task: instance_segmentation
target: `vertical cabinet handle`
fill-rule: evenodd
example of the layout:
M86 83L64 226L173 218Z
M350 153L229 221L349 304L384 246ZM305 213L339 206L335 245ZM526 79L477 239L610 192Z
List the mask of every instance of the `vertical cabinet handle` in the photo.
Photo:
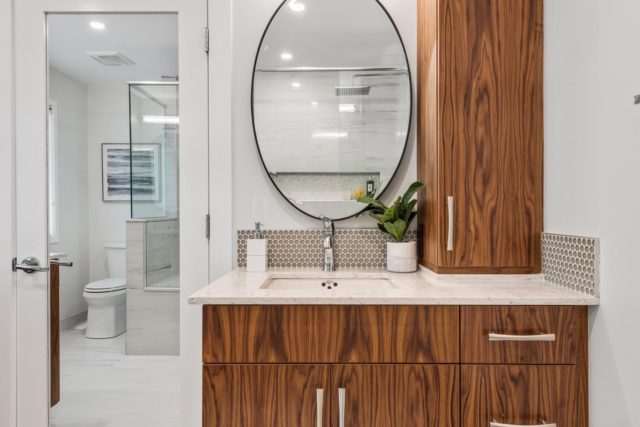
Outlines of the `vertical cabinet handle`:
M557 427L557 423L552 423L548 424L543 422L543 424L532 425L510 424L500 423L493 421L489 423L489 427Z
M448 224L447 240L447 244L446 251L453 251L454 240L453 236L454 210L454 196L448 196L447 199Z
M346 389L344 388L340 388L338 389L339 411L339 427L345 427L345 416L346 394Z
M317 421L316 423L317 427L322 427L323 423L323 406L324 390L319 388L316 391L317 416Z

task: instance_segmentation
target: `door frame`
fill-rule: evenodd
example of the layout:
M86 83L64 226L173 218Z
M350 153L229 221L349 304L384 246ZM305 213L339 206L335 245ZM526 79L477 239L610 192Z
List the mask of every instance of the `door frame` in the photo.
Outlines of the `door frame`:
M16 381L16 357L15 278L10 266L10 260L15 256L14 173L15 128L14 101L13 14L14 0L0 0L0 93L7 95L0 97L0 425L14 427L16 418L16 403L15 399Z
M181 82L181 141L189 141L180 148L181 266L181 310L192 288L204 286L209 280L209 243L203 231L203 221L209 210L209 167L208 132L205 128L209 118L207 94L203 89L207 84L207 57L203 47L203 36L207 21L207 0L33 0L27 1L1 0L4 24L5 11L9 9L9 38L12 52L29 52L29 55L15 55L15 64L5 60L5 44L0 45L2 58L1 76L9 74L0 84L8 83L19 96L0 101L1 112L8 108L10 123L0 136L4 139L6 131L11 143L2 145L0 155L9 150L10 156L2 156L2 161L9 161L11 167L2 169L0 173L12 175L0 188L4 199L6 186L12 202L8 204L11 217L11 255L20 258L33 254L44 262L48 259L46 214L47 204L46 189L42 185L46 180L46 128L47 72L45 23L47 13L179 13L179 55ZM0 399L9 406L10 420L6 425L13 427L49 427L48 274L38 273L30 275L19 272L7 274L13 281L12 286L2 287L2 295L9 294L10 337L5 337L3 328L0 339L11 344L8 351L11 361L4 364L4 354L0 353L1 368L9 367L8 372L16 379L9 386L10 399ZM8 229L4 209L0 212L3 232ZM181 314L181 336L189 326ZM4 255L8 245L1 245L0 255ZM0 273L4 277L6 260ZM181 347L190 342L181 339ZM183 427L196 425L182 422Z

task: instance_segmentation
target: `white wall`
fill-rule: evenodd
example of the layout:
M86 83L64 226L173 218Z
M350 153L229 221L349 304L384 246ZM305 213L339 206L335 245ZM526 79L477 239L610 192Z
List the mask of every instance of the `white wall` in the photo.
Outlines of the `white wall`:
M269 0L257 2L252 0L236 0L233 4L233 70L234 74L233 93L233 230L251 228L258 219L268 229L285 228L311 228L320 227L320 222L302 214L289 204L277 191L269 180L259 159L252 129L250 99L252 73L255 54L265 27L281 0ZM416 0L382 0L398 27L406 47L415 89L416 61ZM387 200L402 191L416 179L415 120L415 97L414 99L414 117L409 142L402 165L386 194ZM367 216L356 219L339 222L336 227L376 227Z
M129 143L129 121L128 84L124 84L97 86L92 85L88 87L88 149L89 181L90 250L90 281L99 280L108 276L104 244L110 242L126 242L126 220L130 218L130 206L128 202L102 202L102 143Z
M54 69L49 70L49 92L51 100L55 100L57 108L57 174L56 179L58 219L58 242L50 244L50 251L67 253L70 261L74 262L73 268L60 268L60 319L63 320L86 310L87 306L83 294L84 287L89 281L89 233L88 168L87 89L85 85Z
M640 235L638 216L640 209L640 169L637 162L640 157L640 105L633 106L633 96L640 93L640 27L637 22L640 12L640 3L636 0L620 0L616 2L604 2L597 0L565 0L545 2L545 226L546 231L595 236L601 238L601 306L591 311L590 354L590 393L591 427L628 427L640 425L640 343L638 339L638 305L640 294L637 271Z
M0 95L0 154L0 261L0 320L0 426L12 426L15 422L15 371L15 284L14 275L8 262L15 254L15 228L13 188L15 184L13 167L15 132L14 120L13 31L13 13L11 0L0 0Z

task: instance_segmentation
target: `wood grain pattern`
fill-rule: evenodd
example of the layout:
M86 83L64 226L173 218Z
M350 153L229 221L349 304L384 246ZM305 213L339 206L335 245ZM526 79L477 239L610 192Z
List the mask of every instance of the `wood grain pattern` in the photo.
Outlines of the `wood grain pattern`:
M203 335L203 363L456 363L459 359L459 308L453 306L213 306L204 306Z
M525 273L540 271L543 187L543 0L493 0L483 1L461 0L420 0L418 9L419 29L419 140L418 172L429 188L420 207L419 224L423 226L421 263L437 272L452 273L520 272ZM454 234L454 251L446 251L447 223L446 196L455 197ZM438 28L435 32L426 25Z
M586 419L579 406L579 397L575 386L577 379L576 366L490 365L463 365L461 369L461 387L462 427L471 427L488 426L488 422L492 420L504 423L518 425L528 425L545 423L556 423L560 427L589 427Z
M579 319L577 327L578 329L578 346L576 368L577 381L573 385L576 389L577 396L576 397L578 410L577 421L579 427L585 426L589 426L589 333L589 311L588 307L577 307Z
M438 8L439 0L420 0L417 7L418 23L418 54L417 63L418 70L417 89L418 111L418 140L417 149L418 163L417 174L418 180L425 184L425 190L418 193L418 215L419 263L432 268L441 264L438 258L441 233L439 229L440 224L439 219L441 206L439 202L442 198L442 192L438 185L439 159L439 142L438 74L439 67L438 54Z
M329 386L329 366L299 365L205 365L203 371L203 427L317 427L317 406L316 389L320 388L325 390L323 410L323 426L329 426L330 409Z
M327 352L327 360L337 363L454 363L459 360L459 308L454 306L325 306L321 308L322 317L321 328L322 346Z
M506 363L529 364L574 364L578 362L583 343L588 341L588 337L584 334L585 327L588 323L586 307L566 306L463 306L461 310L461 359L463 363ZM552 333L556 334L556 342L489 342L488 333L527 335Z
M50 303L50 378L50 406L52 407L60 401L60 326L59 303L59 294L60 282L59 265L54 264L50 264L50 287L49 291Z
M331 372L332 380L332 426L339 426L338 396L337 389L341 387L346 389L345 425L352 427L459 427L459 367L454 365L334 365Z

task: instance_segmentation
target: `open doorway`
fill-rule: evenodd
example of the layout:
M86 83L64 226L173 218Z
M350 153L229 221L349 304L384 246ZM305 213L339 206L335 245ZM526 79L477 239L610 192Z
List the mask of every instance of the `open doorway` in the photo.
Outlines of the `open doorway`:
M51 262L51 425L56 427L179 426L179 227L178 184L179 125L178 14L121 14L47 14L48 91L49 247Z

